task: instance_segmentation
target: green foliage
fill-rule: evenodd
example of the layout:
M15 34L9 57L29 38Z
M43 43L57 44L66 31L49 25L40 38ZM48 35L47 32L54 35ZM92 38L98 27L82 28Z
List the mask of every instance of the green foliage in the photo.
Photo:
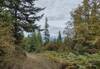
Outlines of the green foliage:
M38 16L35 15L40 11L44 9L43 8L39 8L35 6L34 5L35 0L0 0L0 68L3 69L14 69L12 68L17 69L15 68L20 69L22 69L22 67L19 67L24 63L20 63L21 61L24 62L23 60L26 58L26 53L20 48L21 42L23 38L23 31L30 32L34 31L35 29L39 29L39 27L35 24L34 24L36 20L38 20L44 15ZM31 18L30 16L31 14ZM25 4L26 3L28 4ZM39 36L40 38L40 35Z
M11 24L12 21L10 20L12 19L8 13L10 12L7 11L2 11L4 12L0 12L0 68L4 69L1 67L4 67L5 63L9 63L12 61L10 61L12 57L12 53L13 53L15 47L14 46L14 42L13 44L14 38L11 36L13 35L12 31L13 27Z
M74 42L73 39L69 38L70 37L65 37L64 40L63 45L64 43L65 49L65 50L69 51L69 52L73 50L74 46Z
M36 15L39 11L43 10L43 8L39 8L34 6L34 4L35 0L0 0L0 68L6 64L11 63L13 64L13 62L11 61L15 60L15 57L24 59L26 56L25 52L20 48L17 46L22 45L23 50L30 52L41 52L43 49L45 52L43 55L48 57L48 58L53 60L56 61L62 61L66 63L67 69L100 69L100 29L100 8L100 2L99 4L98 0L92 0L91 5L89 4L89 0L83 0L83 1L82 5L75 9L72 13L72 15L73 21L70 21L71 24L74 23L74 29L72 28L71 30L68 26L67 28L66 26L65 33L67 37L64 38L64 42L62 39L62 36L60 31L59 31L57 39L55 39L52 41L50 41L49 26L48 22L48 18L45 18L44 40L44 43L43 41L41 33L39 28L35 23L35 21L40 19L43 15L39 16L36 16ZM23 31L33 33L27 37L24 37L23 35ZM72 37L71 38L71 33L74 36ZM75 37L73 34L75 31ZM28 4L23 4L25 2ZM46 52L47 51L51 51L50 52ZM20 61L19 59L18 64ZM31 16L33 17L30 17ZM36 29L38 30L35 30Z
M58 46L60 46L62 43L62 36L60 31L59 30L57 41Z
M70 66L70 65L74 66L75 64L78 68L75 69L99 69L100 67L100 58L99 60L100 56L100 53L92 54L93 55L88 54L82 55L78 54L77 56L76 54L69 52L71 53L65 52L56 52L54 51L50 52L52 51L48 51L42 54L47 57L48 57L48 58L57 62L60 62L58 61L65 63L66 66L67 64L66 68ZM68 69L70 69L69 67Z
M50 42L49 43L45 45L44 50L53 51L58 51L59 47L60 48L56 43Z
M94 53L97 52L97 47L96 43L99 41L100 37L100 31L99 33L100 29L99 31L100 27L100 23L99 25L100 20L98 16L100 15L100 14L97 13L100 11L98 11L100 3L96 0L94 0L96 1L92 0L91 4L89 4L89 0L83 0L83 5L79 6L72 14L73 21L74 25L75 33L75 40L74 38L75 42L76 42L74 46L76 47L74 49L79 51L80 53L80 51L83 52L89 52L89 54L91 49L91 53L93 53L92 50L94 50Z
M44 41L45 41L44 45L48 44L50 39L49 28L48 30L49 27L48 20L47 16L45 19L45 23L44 36Z
M41 51L42 46L43 44L42 37L40 31L36 31L32 33L33 34L29 36L24 38L23 41L22 45L25 50L29 52L36 52L34 51L38 52Z
M42 8L37 7L33 4L35 4L35 0L28 0L30 1L26 0L1 0L0 5L0 10L3 11L7 11L5 10L9 11L10 16L14 19L12 19L12 24L14 28L13 31L14 36L13 34L14 38L15 36L15 41L16 45L20 45L21 41L23 38L23 30L27 32L31 32L34 31L34 30L39 28L35 23L35 21L39 20L43 15L39 16L35 15L40 11L44 9ZM31 14L31 18L30 16ZM25 4L26 3L28 4Z
M33 43L35 47L37 52L41 50L42 46L43 41L42 43L42 37L40 31L37 32L34 32L33 35Z

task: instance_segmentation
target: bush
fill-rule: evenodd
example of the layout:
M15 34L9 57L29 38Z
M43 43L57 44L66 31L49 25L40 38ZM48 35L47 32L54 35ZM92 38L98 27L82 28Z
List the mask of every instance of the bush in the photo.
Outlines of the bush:
M100 53L90 54L81 55L79 54L76 55L76 54L69 52L71 53L63 52L59 52L51 51L47 51L49 52L45 52L44 55L44 56L49 57L47 58L54 60L52 61L61 62L63 65L63 62L65 66L66 64L66 68L69 69L100 69Z
M55 44L51 43L50 43L46 44L47 45L43 48L46 50L51 51L56 51L60 48Z

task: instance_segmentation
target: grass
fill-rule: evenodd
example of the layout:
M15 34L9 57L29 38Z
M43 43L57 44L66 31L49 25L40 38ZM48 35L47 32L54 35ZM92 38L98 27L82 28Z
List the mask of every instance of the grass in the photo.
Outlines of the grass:
M82 55L78 54L77 56L76 54L69 52L71 53L62 52L48 51L47 51L43 53L42 52L43 56L45 56L52 60L57 61L63 62L71 64L75 64L79 66L79 68L77 69L100 69L100 52L95 54L88 54Z

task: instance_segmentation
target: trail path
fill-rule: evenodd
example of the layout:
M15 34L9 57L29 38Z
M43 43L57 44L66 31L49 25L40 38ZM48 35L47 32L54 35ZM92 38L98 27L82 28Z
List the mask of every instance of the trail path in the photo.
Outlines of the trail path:
M27 54L28 58L26 60L23 64L23 69L60 69L60 65L54 62L49 60L46 58L42 56L31 54Z

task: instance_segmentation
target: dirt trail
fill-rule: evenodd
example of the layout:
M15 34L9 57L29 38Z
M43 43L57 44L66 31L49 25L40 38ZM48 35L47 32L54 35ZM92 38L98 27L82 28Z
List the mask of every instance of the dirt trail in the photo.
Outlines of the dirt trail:
M47 59L47 58L41 56L29 54L26 55L28 56L26 60L23 64L23 69L60 69L60 65L57 63Z

